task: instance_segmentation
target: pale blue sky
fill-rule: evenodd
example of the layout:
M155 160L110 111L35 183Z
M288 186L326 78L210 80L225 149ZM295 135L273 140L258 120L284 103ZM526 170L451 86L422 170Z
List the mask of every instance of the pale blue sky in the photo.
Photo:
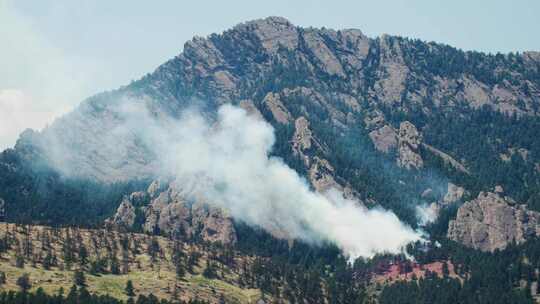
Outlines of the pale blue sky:
M28 17L38 30L49 40L69 53L80 53L82 57L93 57L108 64L118 75L114 78L123 83L150 71L162 62L180 52L185 41L196 35L203 36L229 28L240 22L272 15L284 16L296 25L335 28L358 28L371 37L385 33L405 36L446 43L460 48L496 52L540 50L540 0L441 0L327 1L253 1L203 1L76 1L70 0L58 1L12 0L13 7L21 14Z
M15 136L23 126L39 128L55 116L68 110L85 97L103 90L113 89L154 70L161 63L181 52L183 44L195 35L204 36L227 29L240 22L273 15L286 17L295 25L334 28L358 28L371 37L386 33L445 43L464 49L497 52L540 50L540 0L412 0L348 1L344 0L310 1L277 0L269 1L240 0L214 1L199 0L195 1L89 0L65 0L47 1L25 0L0 0L0 96L0 148L13 144Z

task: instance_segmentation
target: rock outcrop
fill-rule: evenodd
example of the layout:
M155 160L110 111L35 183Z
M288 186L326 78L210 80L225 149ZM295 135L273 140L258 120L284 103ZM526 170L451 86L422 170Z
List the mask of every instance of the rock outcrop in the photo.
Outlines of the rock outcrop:
M421 143L422 137L416 127L411 123L407 121L403 121L400 125L398 136L398 151L399 155L397 161L398 166L408 169L413 169L411 168L419 169L423 167L423 161L418 151L419 147Z
M272 113L274 119L278 122L282 124L287 124L291 121L292 117L290 113L280 100L278 94L268 93L263 101L264 106Z
M374 130L369 133L370 138L374 144L376 149L382 152L387 153L392 149L396 147L398 142L397 139L397 135L395 131L392 127L388 125L384 125L384 126L378 129Z
M112 218L106 220L105 224L116 228L119 230L128 230L134 225L135 221L135 208L132 203L130 197L132 196L127 196L123 198L123 199L116 212Z
M328 148L323 145L317 138L313 136L313 132L311 131L309 121L304 117L299 117L295 122L295 131L291 140L292 149L295 156L301 159L308 170L308 179L315 190L320 193L324 193L332 188L342 192L346 197L355 199L360 202L352 189L347 183L341 184L336 181L336 176L335 169L328 160L316 155L315 150L320 154L328 153Z
M297 155L301 155L304 159L305 164L309 166L309 159L305 154L312 146L313 137L312 132L309 127L309 122L305 117L301 117L295 120L295 131L292 140L291 140L293 152Z
M319 192L322 193L332 188L339 190L343 190L343 187L336 182L334 178L335 174L334 169L327 160L318 157L314 157L310 168L308 174L309 179L314 188Z
M466 191L463 187L461 187L449 182L448 184L447 191L443 198L442 203L445 204L449 204L460 201L463 197L465 195Z
M201 200L190 202L185 199L180 187L173 182L166 185L162 182L154 181L145 192L136 192L124 198L113 217L107 220L107 224L117 229L131 229L135 223L137 207L144 216L142 226L143 230L150 233L156 233L160 232L185 238L198 238L210 242L220 242L224 244L231 244L236 242L236 234L232 220L224 211Z
M493 251L497 249L504 249L510 242L522 243L528 238L540 235L540 213L528 210L524 205L518 204L510 198L501 196L499 193L487 192L481 192L477 198L463 204L458 210L456 219L449 222L448 238L470 247L484 251Z

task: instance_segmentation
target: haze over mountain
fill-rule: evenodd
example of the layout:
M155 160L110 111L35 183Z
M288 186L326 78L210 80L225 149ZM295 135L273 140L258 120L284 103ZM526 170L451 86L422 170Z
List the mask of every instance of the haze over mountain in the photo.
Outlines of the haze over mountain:
M141 79L123 87L87 98L81 105L40 132L25 130L14 148L4 151L0 158L0 192L7 219L56 224L104 224L119 230L186 236L233 246L243 237L242 223L265 229L273 238L302 241L319 248L331 243L352 258L386 253L399 254L411 242L427 239L442 241L452 240L489 252L534 240L540 233L540 118L540 52L494 55L471 51L465 52L450 46L388 35L371 38L356 29L301 28L279 16L245 22L220 34L194 38L185 44L183 52Z

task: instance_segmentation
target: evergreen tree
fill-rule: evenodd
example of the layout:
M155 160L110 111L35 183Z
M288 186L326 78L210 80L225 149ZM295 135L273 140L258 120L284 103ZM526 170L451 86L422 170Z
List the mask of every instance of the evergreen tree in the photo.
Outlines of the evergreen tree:
M110 271L111 273L116 275L120 274L120 267L118 259L117 260L116 255L112 254L109 261L110 265Z
M53 257L51 251L52 250L48 250L46 255L44 259L43 260L42 265L45 270L49 270L53 264Z
M19 254L17 254L15 258L16 260L16 262L15 263L17 268L24 268L25 262L25 260L23 256Z
M131 280L128 280L126 284L125 291L126 295L130 297L136 296L135 295L134 288L133 284Z
M79 269L74 272L73 281L74 279L74 284L78 286L86 286L86 279L84 273Z
M203 272L203 276L210 279L213 279L217 277L217 274L215 265L208 259L206 261L206 266Z
M17 279L16 283L19 287L23 293L25 293L31 288L31 284L29 274L27 273L25 273Z
M86 248L82 243L79 247L78 255L79 257L79 263L84 266L85 265L88 263L88 252Z

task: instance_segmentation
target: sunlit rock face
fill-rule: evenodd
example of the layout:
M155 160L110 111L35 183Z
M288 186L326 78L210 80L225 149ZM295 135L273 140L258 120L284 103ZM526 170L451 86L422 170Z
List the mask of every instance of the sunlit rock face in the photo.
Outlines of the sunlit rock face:
M497 249L504 249L509 243L514 242L519 244L524 242L529 238L539 235L540 231L540 213L528 210L524 205L518 204L510 198L502 196L501 193L485 192L481 192L477 198L463 204L458 210L457 216L455 220L450 221L448 235L449 238L470 247L484 251L493 251Z

